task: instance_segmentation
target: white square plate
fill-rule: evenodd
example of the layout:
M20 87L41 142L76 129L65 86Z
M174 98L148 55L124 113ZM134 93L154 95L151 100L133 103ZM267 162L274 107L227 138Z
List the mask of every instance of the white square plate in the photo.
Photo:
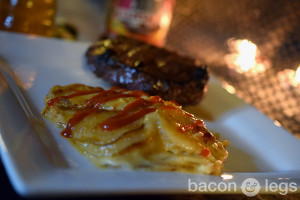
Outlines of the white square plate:
M229 157L225 165L223 177L167 172L125 171L119 170L102 170L93 166L87 158L76 151L66 139L60 136L60 131L45 119L46 126L50 133L49 138L53 137L54 143L51 149L41 141L29 122L16 99L7 85L2 76L0 76L0 131L1 157L13 186L19 194L27 196L33 195L66 194L106 194L173 193L187 193L191 182L202 184L234 182L238 187L234 190L216 188L216 191L203 191L201 192L239 193L243 192L240 187L246 178L255 178L261 185L261 192L273 192L267 189L267 184L271 182L280 183L295 183L299 193L300 183L300 141L284 129L275 125L271 120L254 108L223 89L215 78L210 80L208 94L203 102L196 106L184 108L196 115L211 116L213 120L206 120L207 127L230 141L232 145L228 148ZM58 40L4 32L0 32L0 55L7 60L20 80L36 110L41 111L44 106L44 98L51 87L58 84L62 85L74 83L78 83L109 88L108 84L94 75L89 69L85 68L84 55L90 43L69 42ZM60 151L68 166L63 167L50 164L46 151Z

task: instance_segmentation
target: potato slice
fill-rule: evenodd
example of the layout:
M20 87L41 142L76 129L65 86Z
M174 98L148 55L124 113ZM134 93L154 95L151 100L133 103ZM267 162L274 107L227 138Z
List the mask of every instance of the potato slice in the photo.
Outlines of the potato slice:
M182 110L178 109L158 109L157 111L159 128L166 150L178 154L186 152L190 154L200 154L201 151L203 147L199 141L195 140L190 134L186 133L182 133L178 131L178 124L185 124L192 123L194 122L190 120L192 119L187 118Z
M204 126L204 122L196 118L190 114L178 108L167 108L163 107L157 110L158 118L159 130L161 133L166 150L178 154L186 153L194 155L200 154L209 159L214 160L222 160L227 157L228 153L221 142L217 141L213 134Z
M108 118L114 116L119 112L115 111L96 111L86 117L77 124L72 131L72 138L80 142L87 142L89 143L103 145L111 143L117 140L121 137L126 133L132 131L140 129L144 125L144 121L143 118L136 121L135 122L121 128L122 129L117 129L109 131L103 130L100 124Z

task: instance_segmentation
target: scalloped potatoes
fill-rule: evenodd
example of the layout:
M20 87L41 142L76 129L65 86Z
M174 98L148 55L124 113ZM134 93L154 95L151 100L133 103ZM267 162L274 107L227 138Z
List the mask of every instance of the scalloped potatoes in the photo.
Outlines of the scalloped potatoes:
M220 174L223 164L229 154L225 149L227 142L219 142L214 135L206 128L203 121L184 111L175 102L165 101L157 96L150 96L140 91L131 91L114 87L108 90L105 90L99 87L92 87L79 84L73 84L64 86L54 86L45 99L45 107L42 113L45 117L62 129L61 135L69 139L73 145L96 165L103 168L141 169L159 171L171 171L206 174Z

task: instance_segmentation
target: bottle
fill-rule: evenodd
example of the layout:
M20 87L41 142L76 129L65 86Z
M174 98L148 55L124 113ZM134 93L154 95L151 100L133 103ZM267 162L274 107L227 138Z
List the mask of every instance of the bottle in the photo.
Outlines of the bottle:
M33 34L45 36L52 36L54 31L54 25L56 9L56 0L0 0L0 30L10 31L23 33L28 34Z
M159 46L163 46L168 32L171 21L173 9L176 0L115 0L112 4L109 16L107 26L109 36L114 36L119 34L141 40L154 45Z

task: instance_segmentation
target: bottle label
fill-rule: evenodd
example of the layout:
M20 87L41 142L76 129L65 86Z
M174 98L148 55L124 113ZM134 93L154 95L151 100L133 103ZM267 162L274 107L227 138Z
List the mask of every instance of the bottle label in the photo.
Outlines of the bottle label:
M115 2L113 6L112 14L109 23L109 28L110 32L127 36L143 40L147 42L151 43L155 45L162 46L163 44L169 28L172 16L172 12L174 1L172 0L145 0L141 1L137 0L120 0Z

